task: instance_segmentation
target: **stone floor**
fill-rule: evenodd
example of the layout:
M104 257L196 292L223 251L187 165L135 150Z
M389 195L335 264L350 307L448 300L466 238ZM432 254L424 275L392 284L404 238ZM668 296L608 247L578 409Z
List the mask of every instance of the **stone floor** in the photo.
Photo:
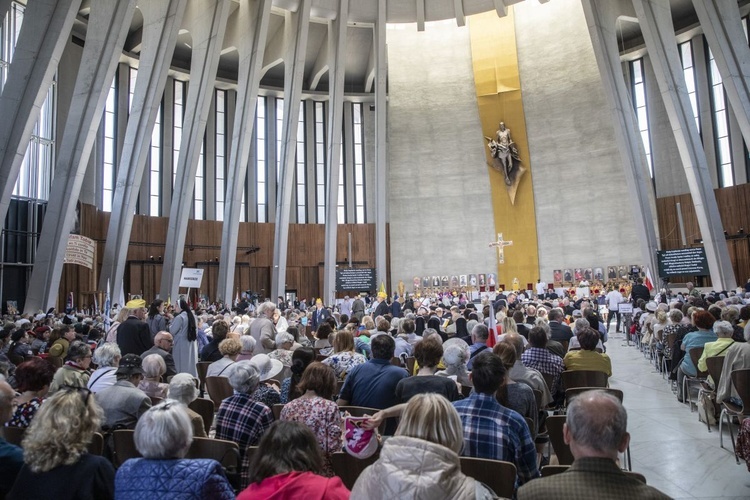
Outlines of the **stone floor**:
M724 426L724 449L720 448L718 428L714 426L709 434L706 424L699 422L697 412L691 412L687 405L678 403L668 383L649 361L635 347L626 345L623 335L612 333L607 344L607 353L612 359L613 375L610 379L610 386L624 392L624 404L628 412L628 430L631 435L632 469L646 476L648 484L677 499L705 498L750 499L750 475L744 462L737 466L733 456L728 431Z

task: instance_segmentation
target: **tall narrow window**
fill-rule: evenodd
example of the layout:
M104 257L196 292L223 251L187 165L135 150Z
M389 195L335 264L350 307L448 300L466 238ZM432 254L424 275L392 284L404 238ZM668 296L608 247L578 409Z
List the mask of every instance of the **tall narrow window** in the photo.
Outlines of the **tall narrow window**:
M128 112L131 112L134 94L137 78L138 73L138 69L130 67L129 70L128 106Z
M162 142L162 113L163 107L160 105L152 133L150 149L149 166L150 177L149 188L149 215L154 216L161 216L161 182L162 160L161 150Z
M117 155L116 154L117 146L116 142L117 92L116 84L117 80L116 74L111 84L105 104L105 110L102 130L103 140L102 201L102 209L107 212L111 212L114 193L116 170Z
M651 179L654 177L651 145L648 121L648 112L646 102L646 94L644 74L643 59L642 58L634 60L630 63L631 71L631 82L633 97L633 102L644 149Z
M339 223L346 223L346 210L345 187L344 151L343 142L340 149L339 172L338 195L337 217Z
M679 45L681 59L685 81L698 132L701 133L698 102L698 98L696 90L696 79L694 67L692 45L692 41L690 40Z
M215 148L216 152L215 167L215 196L216 204L215 208L216 214L216 220L222 221L224 216L226 166L226 90L216 89L216 121Z
M712 111L714 119L714 137L716 145L718 171L719 187L727 187L735 185L731 148L728 118L724 88L723 89L722 79L712 53L709 48L709 81L711 88L711 99Z
M1 93L8 75L8 70L9 66L12 61L16 44L25 13L25 6L21 5L17 2L13 2L8 13L0 24L0 93Z
M281 160L281 149L283 130L284 99L278 97L276 100L276 169L277 191L278 194L281 165L280 167Z
M305 146L305 119L304 106L300 106L298 118L298 125L296 145L296 189L297 211L297 223L303 224L307 222L306 211L306 179Z
M172 186L174 187L176 176L177 167L181 145L183 121L184 115L184 101L186 90L186 83L178 80L174 80L173 103L173 153L172 176Z
M363 103L353 103L353 121L354 165L354 183L355 223L366 223L365 210L365 196L364 141L363 120L362 122L363 108Z
M256 182L257 210L256 219L258 223L266 223L268 219L267 187L266 134L266 97L259 96L257 104L256 132Z
M201 220L205 219L205 157L204 153L205 143L205 139L201 145L201 150L197 167L196 172L194 188L194 218L197 220Z
M325 187L326 183L326 145L325 122L325 108L323 102L315 102L315 168L316 190L316 213L317 223L322 224L326 222L326 191Z
M46 97L39 112L39 116L33 128L28 146L13 191L13 196L43 200L48 199L53 173L56 131L55 127L56 115L56 75L51 84ZM4 86L24 19L25 7L19 3L12 1L9 11L0 24L0 92Z

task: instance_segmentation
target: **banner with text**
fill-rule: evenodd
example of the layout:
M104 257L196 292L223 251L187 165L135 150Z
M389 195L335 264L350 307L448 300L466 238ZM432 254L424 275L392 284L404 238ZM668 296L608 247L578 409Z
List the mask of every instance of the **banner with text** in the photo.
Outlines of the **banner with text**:
M376 280L376 273L374 268L345 268L336 270L336 291L373 291L377 289Z
M666 277L679 275L700 276L710 275L709 274L705 250L702 246L698 248L689 248L673 250L657 251L657 257L660 277Z
M96 242L89 238L79 235L71 234L68 241L64 258L64 263L69 264L74 264L83 266L93 270L94 264L94 257L96 249Z

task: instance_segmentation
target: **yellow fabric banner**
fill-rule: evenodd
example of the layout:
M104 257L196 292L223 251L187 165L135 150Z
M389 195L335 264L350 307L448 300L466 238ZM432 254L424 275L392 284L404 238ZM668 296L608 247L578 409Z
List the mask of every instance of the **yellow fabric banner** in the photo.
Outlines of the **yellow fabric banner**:
M508 290L512 288L513 279L517 278L522 289L539 278L539 261L531 165L527 138L515 35L513 9L509 8L507 17L499 18L494 11L470 17L469 22L473 66L479 113L484 135L488 144L486 151L496 233L502 233L504 241L513 241L512 245L504 246L504 264L498 263L498 282ZM503 170L505 164L494 158L489 146L490 138L502 143L502 134L498 135L500 121L504 123L515 145L519 165L515 161L509 177Z

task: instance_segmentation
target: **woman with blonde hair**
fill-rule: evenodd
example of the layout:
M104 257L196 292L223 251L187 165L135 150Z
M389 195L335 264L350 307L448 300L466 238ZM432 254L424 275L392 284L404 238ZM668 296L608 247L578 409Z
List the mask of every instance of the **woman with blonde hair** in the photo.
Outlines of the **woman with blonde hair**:
M105 342L110 343L117 343L117 331L119 326L122 322L126 321L130 312L130 308L123 307L119 311L115 320L107 331L106 335Z
M371 500L399 498L420 498L485 499L494 498L494 493L481 483L461 473L459 454L464 444L463 428L459 415L450 402L441 395L428 393L414 396L407 405L395 435L386 441L376 462L364 470L357 480L352 490L352 498L367 498Z
M23 441L24 465L6 499L50 498L63 499L110 499L114 497L114 484L115 472L111 463L103 457L89 454L86 449L94 434L100 427L103 412L87 388L63 386L59 391L45 401L32 421Z

